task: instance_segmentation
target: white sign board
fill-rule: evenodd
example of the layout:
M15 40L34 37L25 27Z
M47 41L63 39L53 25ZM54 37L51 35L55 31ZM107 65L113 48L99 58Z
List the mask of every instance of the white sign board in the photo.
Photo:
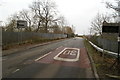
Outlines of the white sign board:
M17 28L23 28L27 27L27 21L23 20L17 20Z

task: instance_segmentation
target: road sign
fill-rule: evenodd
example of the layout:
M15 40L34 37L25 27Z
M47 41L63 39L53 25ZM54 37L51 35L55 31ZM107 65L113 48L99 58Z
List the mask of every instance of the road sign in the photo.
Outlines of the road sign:
M17 28L23 28L27 27L27 21L23 20L17 20Z
M117 65L120 65L120 55L119 57L120 51L120 23L107 23L105 20L103 23L102 29L102 33L118 33L119 34L118 39L118 52Z
M105 23L104 21L102 28L102 33L119 33L119 24L117 23Z
M118 33L119 27L120 26L103 26L102 32L105 33Z

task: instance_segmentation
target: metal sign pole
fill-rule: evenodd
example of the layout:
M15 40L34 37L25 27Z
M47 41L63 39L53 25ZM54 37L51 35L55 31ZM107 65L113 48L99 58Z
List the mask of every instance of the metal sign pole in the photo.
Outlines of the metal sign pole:
M24 42L23 41L22 34L22 28L28 27L27 26L27 21L23 20L17 20L17 28L21 29L20 30L20 43Z
M120 21L119 23L119 27L118 31L119 29L118 33L119 37L118 38L118 57L117 62L118 74L120 73L120 68L119 70L120 64L120 55L119 57L120 53Z
M20 34L21 32L21 45L22 43L22 27L21 30Z
M120 53L120 22L119 24L119 29L118 34L119 32L118 36L119 34L118 41L118 64L119 66L120 59L120 55L119 57Z

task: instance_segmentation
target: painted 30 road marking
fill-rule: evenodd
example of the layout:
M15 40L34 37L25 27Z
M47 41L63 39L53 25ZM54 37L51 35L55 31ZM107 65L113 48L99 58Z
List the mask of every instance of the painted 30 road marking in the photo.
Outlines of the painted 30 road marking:
M76 48L66 48L64 49L54 57L55 60L66 61L70 62L74 62L79 60L80 53L80 49ZM64 55L73 56L77 56L73 59L72 59L68 57L69 58L60 57L60 55Z

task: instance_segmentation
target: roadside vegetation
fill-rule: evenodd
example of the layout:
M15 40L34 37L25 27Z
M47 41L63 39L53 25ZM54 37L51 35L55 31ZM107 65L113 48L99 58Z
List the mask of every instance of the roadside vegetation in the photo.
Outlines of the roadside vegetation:
M52 41L63 39L63 38L49 39L42 38L34 37L34 38L24 41L23 41L20 43L13 43L7 44L2 46L2 50L6 50L18 48L25 46L23 47L28 46L29 46L37 44L39 44Z
M107 55L103 55L103 54L97 51L95 51L97 50L93 48L87 40L84 40L84 43L87 49L87 50L93 59L94 61L95 66L97 70L97 72L100 78L111 78L120 79L119 75L120 77L120 74L118 74L118 67L119 69L118 65L116 68L116 65L112 65L115 63L116 59L111 56ZM114 75L116 76L113 76Z
M55 2L51 0L37 0L37 1L35 0L35 1L31 3L28 7L28 9L24 9L13 14L10 15L12 16L8 16L7 23L6 21L4 26L0 26L2 27L2 31L15 32L30 32L45 33L64 34L62 33L67 34L72 34L76 31L74 31L74 26L72 25L68 25L68 24L64 16L58 12L60 11L57 10L57 6ZM23 26L25 27L23 28L17 26L17 21L20 20L27 21L27 26Z
M103 46L105 46L105 44L106 44L107 47L106 47L107 50L111 51L111 50L109 50L110 49L109 47L110 47L110 45L111 43L117 43L117 37L118 37L118 34L117 33L116 34L101 34L102 35L96 36L96 35L89 35L89 36L86 36L87 38L90 41L101 48L103 48ZM117 48L117 44L113 46L113 48ZM105 43L106 40L108 43ZM103 44L104 42L105 44ZM113 52L115 52L114 50ZM112 42L110 43L110 42Z
M12 33L13 31L13 34L24 33L20 36L24 35L25 32L29 33L34 33L38 35L40 34L38 33L54 34L58 34L67 35L66 39L68 37L74 36L74 31L75 33L74 26L72 25L68 25L68 24L64 16L58 12L60 11L57 10L57 6L55 2L51 0L36 0L38 1L33 1L28 7L28 9L24 9L13 14L12 13L10 17L9 15L7 21L4 26L1 26L2 30L2 32L11 32ZM27 46L28 45L42 43L50 41L57 40L62 38L66 38L64 37L58 38L60 37L54 38L55 37L49 38L49 37L47 38L43 36L42 38L38 36L39 37L35 37L33 36L29 39L23 41L22 39L21 42L15 42L14 40L18 39L20 35L19 34L18 38L14 37L14 35L10 36L11 35L7 36L3 34L1 35L5 37L2 37L2 41L5 43L2 43L2 49L5 50L6 50L23 46ZM20 20L27 21L27 26L25 26L22 28L17 26L17 21ZM10 41L9 42L5 42L6 40L6 39ZM11 39L12 42L10 42ZM6 33L8 34L10 33ZM28 34L30 35L32 34ZM27 36L26 37L27 39ZM9 37L11 38L8 38Z

